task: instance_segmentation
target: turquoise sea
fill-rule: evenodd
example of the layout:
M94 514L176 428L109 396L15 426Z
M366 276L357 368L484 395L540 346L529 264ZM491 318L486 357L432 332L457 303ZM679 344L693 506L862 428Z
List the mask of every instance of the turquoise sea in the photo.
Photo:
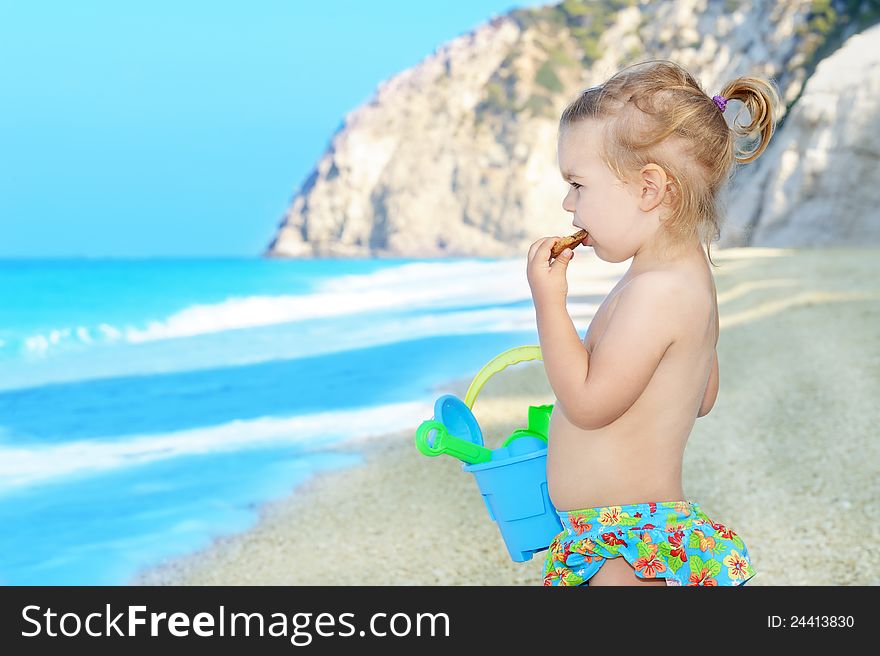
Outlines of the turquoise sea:
M538 343L523 259L389 260L280 260L254 259L142 259L0 260L0 526L0 583L10 585L124 584L141 568L209 544L213 537L251 527L259 503L286 494L315 471L356 465L360 457L327 453L326 446L345 439L412 429L431 415L437 386L453 378L472 376L493 356L513 346Z

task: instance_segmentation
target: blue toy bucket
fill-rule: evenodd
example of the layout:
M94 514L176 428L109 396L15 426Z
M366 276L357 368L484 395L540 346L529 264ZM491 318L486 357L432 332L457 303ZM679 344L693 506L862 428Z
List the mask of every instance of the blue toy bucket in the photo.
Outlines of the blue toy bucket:
M563 528L549 497L546 478L546 448L539 451L503 460L463 466L463 470L473 473L491 518L498 526L512 560L519 563L530 560L535 553L547 549L551 541Z
M496 522L512 560L516 562L529 561L536 552L547 549L555 536L562 530L560 519L549 497L546 474L547 445L536 439L529 439L520 442L526 448L502 447L509 450L510 456L476 464L464 464L462 470L473 474L492 520ZM472 408L478 394L489 378L512 364L542 358L538 345L511 349L494 358L478 373L467 392L465 403Z

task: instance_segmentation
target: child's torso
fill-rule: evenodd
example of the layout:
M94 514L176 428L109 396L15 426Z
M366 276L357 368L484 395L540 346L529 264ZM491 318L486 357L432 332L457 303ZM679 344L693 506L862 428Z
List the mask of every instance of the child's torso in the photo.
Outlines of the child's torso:
M716 291L709 264L704 255L704 262L690 262L674 267L693 281L693 306L700 320L683 323L681 335L665 354L643 393L623 415L607 426L594 430L585 430L572 425L558 406L554 408L550 423L547 466L549 494L558 511L633 503L681 500L685 499L681 484L681 468L684 449L705 394L719 330ZM584 340L585 347L591 353L607 326L615 308L618 294L633 278L628 272L608 295L593 318Z

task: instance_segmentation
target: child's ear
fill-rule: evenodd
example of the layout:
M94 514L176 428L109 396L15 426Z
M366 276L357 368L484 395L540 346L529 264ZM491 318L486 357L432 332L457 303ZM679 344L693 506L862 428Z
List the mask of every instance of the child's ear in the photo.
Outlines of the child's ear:
M641 186L639 202L640 209L644 211L651 211L661 203L664 197L668 192L668 179L664 169L656 164L651 163L646 165L641 169L640 174L641 178L640 182Z

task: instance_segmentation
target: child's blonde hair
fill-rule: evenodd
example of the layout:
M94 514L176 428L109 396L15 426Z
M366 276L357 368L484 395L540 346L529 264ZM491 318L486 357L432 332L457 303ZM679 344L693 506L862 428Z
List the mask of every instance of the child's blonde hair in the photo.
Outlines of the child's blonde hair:
M732 178L734 162L744 164L755 160L767 147L780 113L780 96L774 80L755 76L739 77L725 85L719 93L726 99L741 101L751 117L749 125L738 124L738 112L731 130L717 105L686 70L671 61L651 60L624 68L601 85L585 90L563 110L559 126L560 138L567 128L587 119L602 121L605 127L605 137L598 153L606 164L624 183L649 162L664 168L670 183L671 208L662 224L671 244L680 245L697 238L705 244L708 256L711 242L719 238L725 210L720 201L721 192ZM758 135L757 145L751 150L736 150L737 138Z

